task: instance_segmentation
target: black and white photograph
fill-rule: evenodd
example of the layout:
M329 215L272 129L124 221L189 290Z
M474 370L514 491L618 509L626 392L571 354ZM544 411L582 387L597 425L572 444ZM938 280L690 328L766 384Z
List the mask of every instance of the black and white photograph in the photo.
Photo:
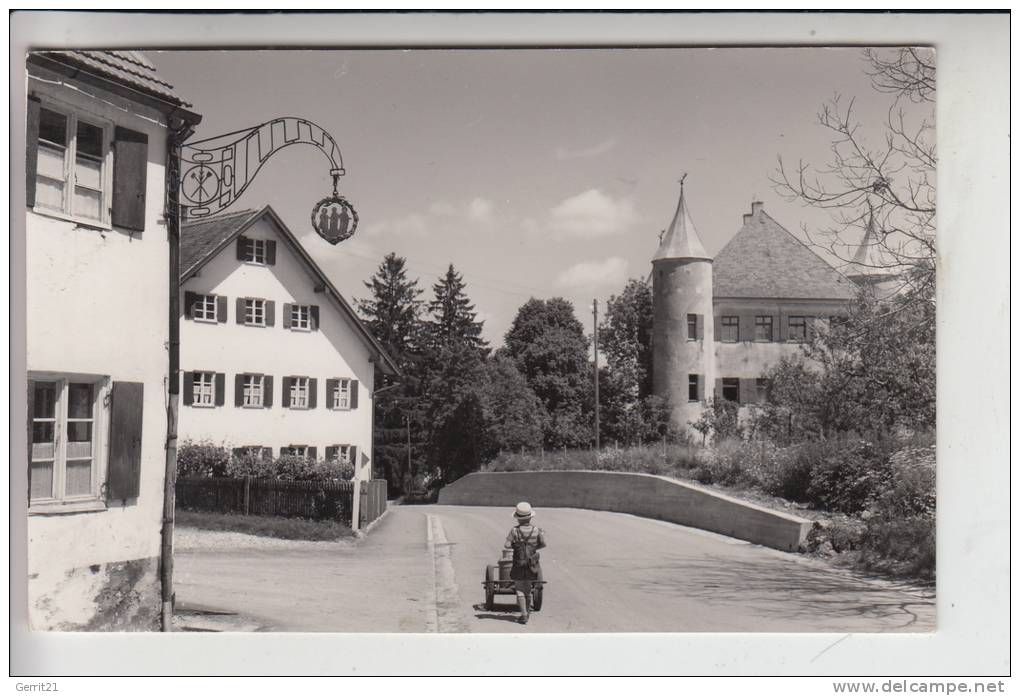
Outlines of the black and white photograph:
M961 383L944 372L945 309L968 300L943 274L969 229L958 213L943 215L944 100L943 51L934 41L625 42L615 45L265 42L220 43L193 41L35 42L12 70L12 132L24 149L12 148L12 254L25 285L10 297L25 363L12 371L11 547L24 549L23 605L10 607L31 636L185 633L198 651L209 634L320 634L545 637L700 634L830 634L931 639L946 631L942 570L959 559L942 511L983 502L943 500L967 456L947 446L945 400ZM992 407L975 384L971 408ZM216 28L229 17L189 15Z

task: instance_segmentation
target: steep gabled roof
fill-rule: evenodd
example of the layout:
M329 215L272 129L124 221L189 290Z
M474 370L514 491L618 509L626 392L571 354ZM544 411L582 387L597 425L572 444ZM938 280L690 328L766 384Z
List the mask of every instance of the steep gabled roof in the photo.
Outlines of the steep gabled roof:
M270 221L310 273L336 302L342 314L348 318L384 373L391 375L400 375L400 370L325 274L271 207L267 205L259 210L245 210L230 214L221 215L182 225L181 236L181 283L192 277L208 262L229 246L258 220L265 218Z
M653 262L664 259L710 259L702 244L687 208L682 184L677 208L670 226L664 234L657 251L653 258Z
M771 298L849 300L854 296L856 286L763 211L760 201L752 204L752 213L744 216L744 226L715 257L713 268L713 294L715 298Z

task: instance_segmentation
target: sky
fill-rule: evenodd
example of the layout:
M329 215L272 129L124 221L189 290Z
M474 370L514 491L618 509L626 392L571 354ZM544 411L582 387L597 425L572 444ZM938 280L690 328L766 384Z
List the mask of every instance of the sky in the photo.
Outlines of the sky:
M161 75L203 116L195 140L253 126L278 116L302 116L322 126L340 145L346 171L339 190L359 211L360 225L352 238L333 247L312 231L309 218L314 203L332 192L327 160L312 147L288 147L269 160L245 194L227 211L271 205L349 300L367 297L366 281L389 251L406 258L410 275L419 279L425 301L450 262L462 274L490 345L499 346L519 307L530 298L566 297L590 333L592 300L605 301L622 290L628 278L647 278L660 231L670 224L684 172L688 208L708 253L714 256L739 229L752 200L762 200L766 211L794 234L826 225L827 214L780 198L770 182L779 158L825 164L830 136L816 121L821 105L836 94L852 97L866 136L877 142L892 98L872 91L858 49L701 49L168 51L147 53Z

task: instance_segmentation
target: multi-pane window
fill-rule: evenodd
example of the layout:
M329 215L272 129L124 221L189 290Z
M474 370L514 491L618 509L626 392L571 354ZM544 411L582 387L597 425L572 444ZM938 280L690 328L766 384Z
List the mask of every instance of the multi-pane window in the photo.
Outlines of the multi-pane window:
M721 316L721 342L737 342L739 339L739 316Z
M211 372L195 372L193 375L193 397L192 404L198 406L214 406L216 402L215 385L215 373Z
M740 401L740 382L739 378L722 378L722 398L729 401L738 402Z
M309 454L309 447L306 445L292 445L282 448L282 454L301 457L307 457Z
M293 408L309 408L309 378L305 377L292 377L290 385L290 396L289 405Z
M245 239L244 256L244 260L247 262L266 265L267 261L267 243L265 239Z
M772 316L755 316L755 341L762 342L771 342L773 339L773 320Z
M264 404L264 396L265 392L263 375L244 375L242 381L242 405L246 407L262 407Z
M311 305L296 305L291 305L291 319L290 324L292 328L302 330L310 330L311 326Z
M351 463L352 447L349 445L338 445L336 456L338 462L343 463Z
M807 317L803 316L788 316L788 340L802 342L807 340Z
M32 428L30 490L30 501L62 500L95 496L98 475L95 457L96 449L96 416L98 387L97 383L66 380L32 380L29 384L32 402Z
M687 334L688 340L698 340L699 338L697 328L697 314L687 314Z
M217 303L215 295L195 295L192 307L192 316L194 320L217 322Z
M688 379L688 399L692 402L699 401L699 375L695 374L689 374Z
M332 394L332 408L337 409L349 409L351 406L351 380L347 379L337 379Z
M39 108L39 131L35 205L77 217L104 221L109 203L108 188L106 184L106 162L107 141L106 128L69 112L62 112L49 108Z
M245 324L255 326L266 326L266 301L262 299L244 299Z

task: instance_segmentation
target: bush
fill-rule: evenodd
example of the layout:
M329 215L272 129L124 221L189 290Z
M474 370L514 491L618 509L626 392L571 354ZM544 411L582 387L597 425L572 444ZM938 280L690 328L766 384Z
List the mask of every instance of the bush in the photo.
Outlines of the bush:
M861 544L862 552L860 563L864 568L891 572L929 579L934 578L936 566L935 523L934 517L917 516L904 519L878 514L868 520Z
M178 447L177 454L177 475L181 477L227 477L231 461L231 451L225 446L206 441L193 442L185 439Z
M352 480L354 473L354 463L332 460L317 460L291 455L283 455L275 459L255 453L234 454L232 449L224 445L215 445L207 441L197 442L186 441L178 447L177 466L177 477L222 477L241 478L249 476L257 478L270 478L279 480L308 481Z
M806 454L814 459L810 485L807 494L810 503L821 508L851 514L860 513L875 503L879 495L890 487L892 476L889 460L891 453L888 441L874 441L847 437L804 443L798 447L807 450Z
M544 452L503 452L490 462L483 466L482 471L591 470L629 472L671 476L688 473L697 467L705 457L704 450L690 445L655 445L617 449L609 447L597 454L591 450L564 450Z

